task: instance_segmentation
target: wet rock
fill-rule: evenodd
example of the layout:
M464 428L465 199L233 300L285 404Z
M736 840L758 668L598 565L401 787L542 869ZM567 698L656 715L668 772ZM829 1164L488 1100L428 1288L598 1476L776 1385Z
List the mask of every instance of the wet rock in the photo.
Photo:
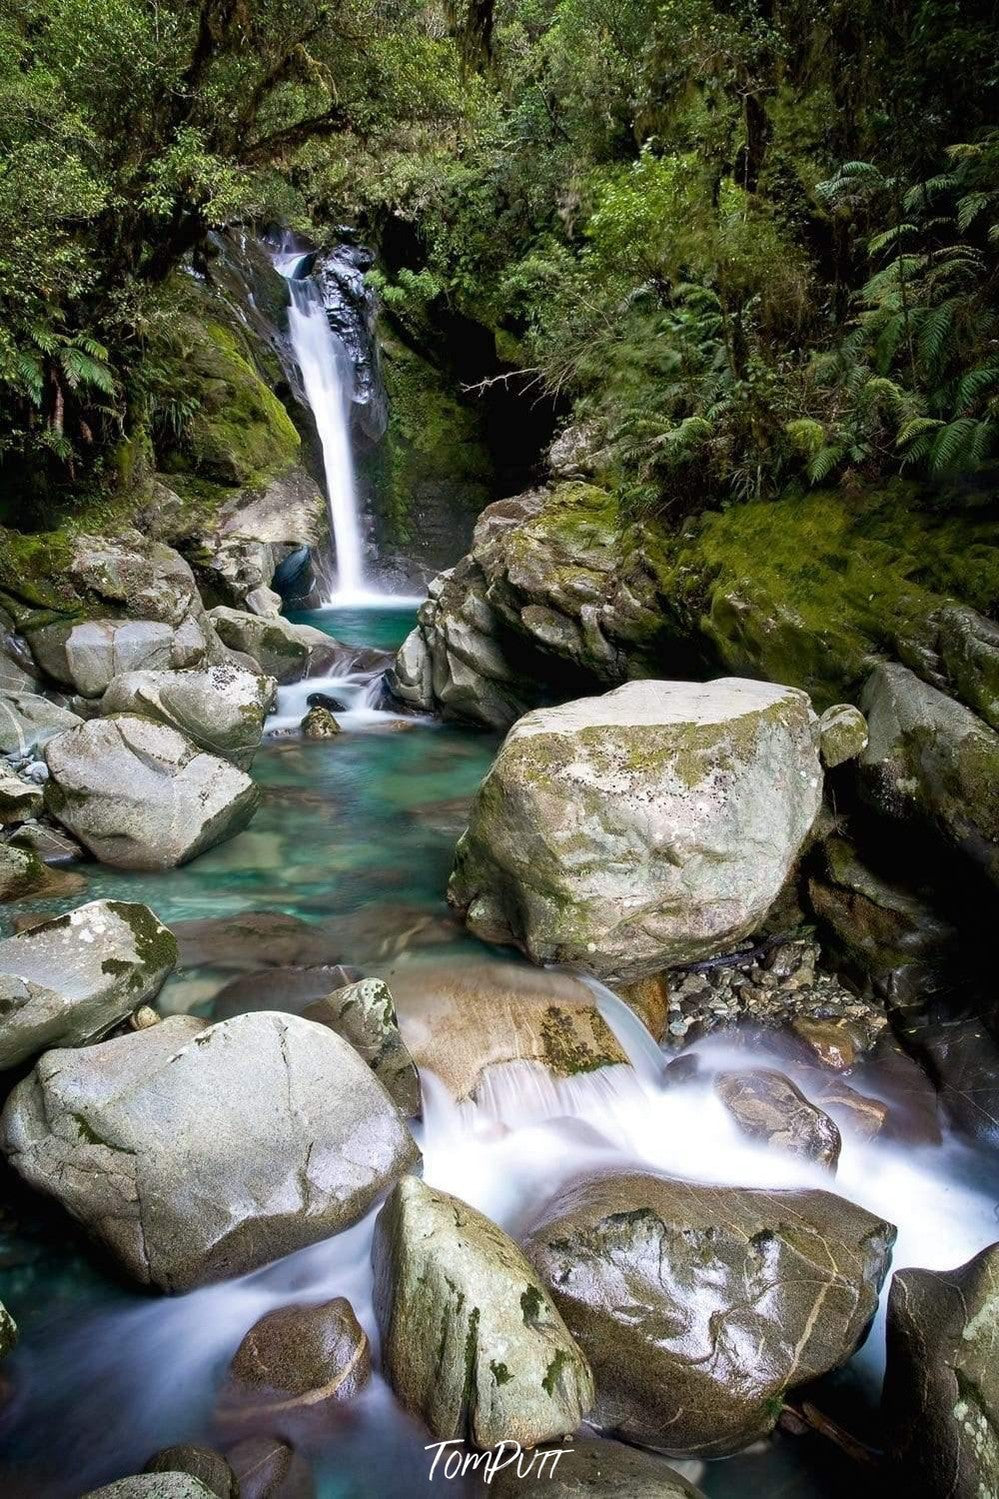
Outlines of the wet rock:
M542 1284L514 1242L485 1217L455 1198L431 1188L415 1177L406 1177L394 1188L377 1219L372 1254L375 1278L374 1301L382 1338L382 1357L385 1374L404 1407L423 1419L437 1439L465 1438L481 1449L509 1439L530 1446L575 1430L595 1398L591 1373Z
M135 715L127 714L91 721L48 742L43 753L51 776L45 791L47 809L102 862L123 868L161 869L183 864L246 826L259 806L260 792L251 780L228 761L203 751L173 728Z
M417 1066L435 1073L455 1099L476 1098L480 1103L488 1100L496 1069L510 1063L532 1067L557 1080L628 1062L626 1055L601 1016L589 988L570 975L538 972L510 964L464 964L402 967L393 975L393 993L403 1038Z
M32 820L20 827L10 840L16 847L34 852L47 865L63 865L79 861L83 856L83 851L78 843L60 829L49 823Z
M78 725L82 721L78 715L35 692L19 692L0 691L0 754L26 754L38 748L52 737Z
M869 737L866 720L860 710L849 704L839 704L826 709L819 719L820 750L823 763L830 770L849 760L858 758L867 746Z
M909 1493L924 1499L981 1499L999 1492L999 1366L995 1357L999 1327L999 1245L992 1245L957 1270L937 1272L921 1269L897 1271L892 1281L887 1312L887 1360L883 1404L893 1469Z
M30 637L35 657L49 676L88 699L100 698L116 675L139 670L174 670L200 666L222 653L204 613L191 612L178 625L151 619L99 619L73 623L56 623L36 629Z
M861 759L861 785L868 800L883 814L894 819L916 819L950 845L963 853L994 882L999 883L999 802L994 793L999 774L999 735L968 709L897 664L885 663L875 668L864 690L862 704L868 716L870 741Z
M632 984L619 985L615 992L640 1019L655 1041L661 1041L665 1033L669 1018L669 976L665 973L650 975Z
M240 1499L238 1482L232 1468L222 1455L210 1448L189 1444L167 1447L157 1453L146 1463L144 1472L148 1474L186 1474L196 1479L218 1499Z
M31 850L19 848L6 843L0 843L0 901L10 901L38 893L43 890L48 882L48 872L37 856ZM0 1022L0 1035L2 1035L2 1022Z
M888 1107L881 1099L861 1093L841 1081L837 1080L824 1085L817 1095L818 1102L831 1113L849 1134L862 1141L868 1141L880 1135L887 1123L889 1112Z
M307 676L319 674L323 667L331 665L345 650L332 637L310 626L293 624L282 617L264 618L255 614L220 606L210 611L210 617L221 640L228 648L244 653L256 661L266 675L273 677L282 684L298 681Z
M847 839L834 836L823 843L819 866L809 880L809 898L816 914L829 930L837 947L854 968L871 976L882 991L892 983L892 976L908 969L910 981L918 981L921 973L928 978L954 941L954 929L917 893L884 879L864 862Z
M468 831L459 843L447 898L477 936L516 943L537 963L566 963L602 977L631 982L669 966L713 953L755 930L776 899L819 810L822 779L814 738L815 719L806 695L793 690L735 678L706 683L634 682L605 695L530 713L512 728L478 794Z
M337 737L341 732L341 727L332 713L326 707L316 706L311 708L301 721L300 727L304 737L314 739L323 739Z
M550 1204L524 1246L594 1370L598 1394L590 1425L635 1443L678 1455L719 1457L745 1447L772 1429L788 1390L844 1363L865 1335L887 1267L896 1231L888 1224L840 1198L822 1191L761 1191L670 1180L638 1173L601 1177L569 1187Z
M214 1491L196 1477L179 1471L139 1475L124 1478L83 1495L83 1499L213 1499Z
M1 1301L0 1303L0 1360L6 1357L15 1345L18 1335L17 1328L13 1318Z
M323 692L315 692L309 694L306 700L309 708L323 708L332 713L347 711L347 705L339 699Z
M294 1439L301 1433L323 1430L336 1406L351 1400L368 1381L371 1371L370 1346L349 1302L343 1297L312 1305L295 1305L278 1308L259 1319L243 1338L232 1359L219 1398L215 1416L225 1430L241 1429L250 1434L265 1432Z
M413 1117L421 1112L420 1076L400 1033L393 998L387 986L381 980L367 978L340 988L307 1008L303 1013L305 1018L330 1027L348 1041L371 1068L406 1117Z
M991 1147L999 1141L999 1016L955 995L947 994L922 1007L910 1006L893 1010L893 1024L905 1047L928 1074L951 1123L964 1134Z
M313 1499L315 1489L307 1462L287 1444L271 1437L257 1436L245 1439L227 1451L227 1457L237 1477L240 1499Z
M542 1450L524 1455L519 1466L515 1462L497 1472L490 1490L497 1499L518 1499L527 1495L550 1499L704 1499L703 1495L661 1458L617 1442L583 1437L548 1449L547 1459L541 1463Z
M823 1066L835 1071L843 1071L852 1067L863 1046L856 1029L848 1019L822 1019L809 1016L795 1016L791 1022L791 1029L814 1059Z
M75 1047L102 1036L139 1005L155 998L178 959L175 939L146 905L99 899L0 942L0 1069L11 1067L50 1047Z
M958 697L994 729L999 730L999 625L965 605L950 603L938 612L938 648L949 681Z
M21 823L37 816L42 809L43 795L38 785L17 775L7 763L0 759L0 827Z
M265 719L273 699L276 684L272 678L258 676L227 663L183 672L130 672L114 678L103 697L101 707L102 714L137 714L167 725L203 749L247 770L261 741Z
M386 1187L420 1157L390 1098L350 1046L335 1034L294 1017L261 1012L207 1027L191 1017L171 1016L155 1027L78 1051L47 1052L11 1094L0 1122L0 1143L15 1169L34 1187L55 1197L100 1238L134 1279L172 1292L234 1276L324 1238L355 1222Z
M832 1120L806 1098L790 1079L780 1072L766 1069L743 1072L722 1072L715 1077L714 1089L742 1132L756 1142L808 1159L834 1170L840 1153L841 1141L838 1129Z

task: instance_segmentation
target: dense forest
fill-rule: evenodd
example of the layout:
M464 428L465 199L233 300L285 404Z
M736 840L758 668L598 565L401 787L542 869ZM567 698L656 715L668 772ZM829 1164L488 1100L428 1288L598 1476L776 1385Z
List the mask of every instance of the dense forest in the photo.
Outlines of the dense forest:
M286 224L320 240L340 223L354 224L381 251L377 280L387 315L412 334L473 323L493 337L503 378L527 406L542 399L577 415L629 505L668 513L825 483L854 485L900 471L939 483L970 478L994 461L999 373L996 280L999 263L999 86L994 7L985 0L716 2L712 0L475 0L470 5L213 0L197 5L121 0L5 0L0 15L0 319L0 456L6 481L23 497L116 483L116 450L137 433L182 432L192 413L176 331L186 288L177 268L197 261L212 228Z

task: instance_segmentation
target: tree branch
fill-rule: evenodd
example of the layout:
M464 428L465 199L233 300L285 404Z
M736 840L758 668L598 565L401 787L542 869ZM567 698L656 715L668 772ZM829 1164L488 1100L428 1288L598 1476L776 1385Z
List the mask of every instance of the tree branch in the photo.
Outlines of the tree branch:
M293 149L313 138L330 135L352 127L352 121L347 111L339 105L332 105L324 114L311 117L270 133L247 145L240 155L240 161L245 165L257 165L274 159L288 150Z

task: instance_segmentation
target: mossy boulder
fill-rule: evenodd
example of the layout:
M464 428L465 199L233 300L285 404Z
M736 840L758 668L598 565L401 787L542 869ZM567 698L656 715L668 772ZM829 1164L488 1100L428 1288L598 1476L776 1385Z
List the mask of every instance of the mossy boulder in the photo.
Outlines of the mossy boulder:
M478 719L468 691L458 704L448 704L444 623L464 616L464 595L478 595L474 610L499 662L532 678L535 703L545 691L563 690L568 672L607 684L641 676L702 675L721 669L803 688L821 711L840 702L855 702L875 661L895 657L987 718L997 710L996 600L999 596L999 551L994 503L953 496L940 505L905 483L855 495L833 490L733 506L692 519L677 530L630 514L614 489L576 480L491 505L481 516L468 557L438 583L439 605L420 621L424 645L437 670L429 691L446 713Z
M41 811L43 799L41 788L34 782L23 779L4 761L0 758L0 827L27 821L33 818Z
M198 1478L188 1473L177 1471L137 1475L123 1478L84 1495L82 1499L216 1499L215 1491Z
M15 900L42 891L49 882L48 872L36 853L30 849L16 847L9 843L0 843L0 901Z
M822 789L815 716L801 691L728 677L711 683L634 681L607 694L529 713L512 728L476 797L468 829L458 846L447 897L477 936L518 945L536 963L566 964L605 979L628 982L710 954L755 931L779 895L818 813Z
M602 1176L566 1188L546 1209L526 1240L525 1249L594 1369L598 1400L588 1422L599 1431L677 1456L719 1457L739 1450L772 1431L789 1390L845 1363L867 1331L889 1263L895 1228L863 1209L824 1191L757 1191L636 1174Z
M256 370L246 343L235 329L209 317L203 320L185 319L181 332L185 348L184 381L196 404L186 435L184 458L196 473L223 484L238 486L262 482L266 476L292 467L299 458L301 439L284 406Z
M252 613L220 606L211 610L210 617L219 637L227 647L255 660L263 672L281 684L297 681L307 676L319 674L323 666L329 666L344 650L335 639L314 627L294 624L282 617L263 617Z
M925 1499L947 1494L948 1499L980 1499L999 1492L999 1365L995 1356L999 1329L999 1246L994 1244L954 1271L902 1270L893 1277L888 1303L884 1409L892 1468L911 1493Z
M949 845L967 855L992 882L999 884L999 735L969 709L921 679L905 667L894 663L878 665L865 687L862 701L868 720L870 740L861 758L861 783L868 800L888 818L918 819Z
M595 1399L591 1369L570 1336L546 1289L515 1243L492 1222L465 1203L409 1175L397 1184L377 1218L372 1252L375 1308L382 1337L382 1358L385 1374L404 1407L424 1420L436 1439L464 1438L482 1449L510 1440L528 1447L574 1431Z
M6 1357L13 1348L17 1340L18 1333L15 1321L5 1306L0 1301L0 1360Z
M662 1458L616 1442L588 1437L578 1437L571 1443L527 1453L518 1462L512 1453L503 1453L490 1490L496 1499L591 1499L704 1499L704 1495Z
M76 1047L104 1035L139 1006L153 1001L178 959L176 939L145 904L100 899L80 906L66 915L50 919L0 942L0 1070L12 1067L50 1047Z

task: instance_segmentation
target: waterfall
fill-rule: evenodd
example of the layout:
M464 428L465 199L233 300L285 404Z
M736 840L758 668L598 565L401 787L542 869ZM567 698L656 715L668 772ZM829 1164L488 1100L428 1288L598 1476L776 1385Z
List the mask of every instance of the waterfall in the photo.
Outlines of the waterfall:
M336 551L337 587L331 603L359 602L366 597L362 538L350 435L350 418L353 378L352 364L341 342L329 326L321 291L314 277L301 274L311 258L297 253L275 255L275 267L288 279L290 291L289 332L293 351L300 369L305 395L314 417L322 449L331 529Z

